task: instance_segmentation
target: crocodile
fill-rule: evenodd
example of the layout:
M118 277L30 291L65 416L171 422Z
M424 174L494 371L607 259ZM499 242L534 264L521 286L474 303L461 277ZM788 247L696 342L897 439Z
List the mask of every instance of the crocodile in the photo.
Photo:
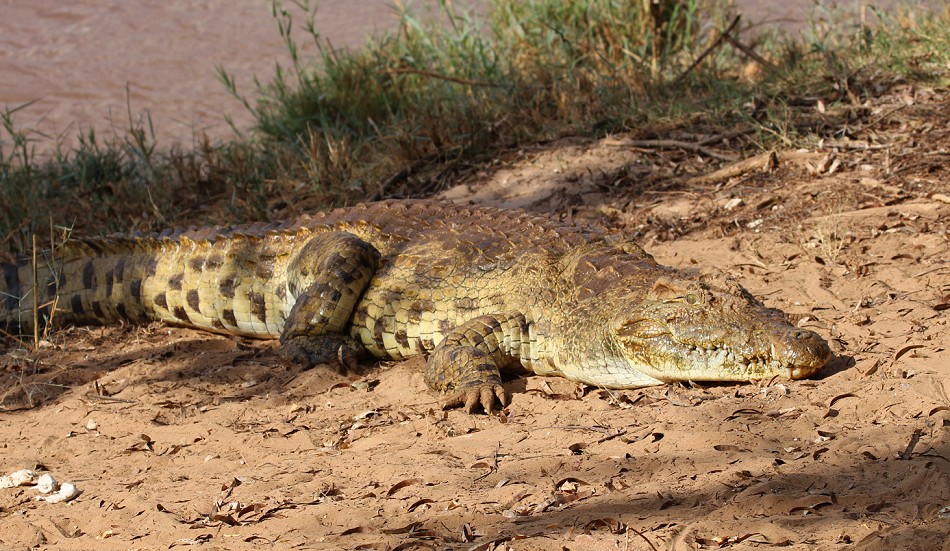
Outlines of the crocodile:
M149 235L75 239L47 252L37 264L25 259L0 266L0 325L11 331L30 329L36 318L49 325L160 321L227 334L279 340L282 354L306 367L327 363L353 365L365 352L379 359L401 360L420 354L426 355L425 383L443 394L443 406L492 413L496 402L508 405L499 369L519 368L523 372L561 377L604 388L635 388L677 381L748 381L784 377L798 380L818 372L831 358L830 346L816 333L791 325L779 310L767 308L727 275L683 271L661 265L632 240L551 216L431 200L391 200L339 209L279 223L197 229Z

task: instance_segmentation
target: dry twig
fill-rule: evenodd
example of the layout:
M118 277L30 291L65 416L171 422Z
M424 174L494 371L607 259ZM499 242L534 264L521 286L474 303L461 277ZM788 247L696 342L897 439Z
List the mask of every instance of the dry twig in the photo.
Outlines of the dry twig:
M701 154L721 161L732 162L736 160L736 157L723 154L697 143L675 140L659 139L657 140L629 140L617 142L610 145L646 148L666 149L665 148L681 149L692 152Z
M469 86L496 87L504 87L500 84L486 81L480 81L450 76L419 69L408 67L400 67L394 68L386 69L385 73L394 74L413 74Z
M726 29L726 30L720 33L720 35L714 43L707 48L682 74L674 80L674 84L678 84L680 82L700 64L708 55L722 44L726 38L736 27L741 19L741 15L737 15Z

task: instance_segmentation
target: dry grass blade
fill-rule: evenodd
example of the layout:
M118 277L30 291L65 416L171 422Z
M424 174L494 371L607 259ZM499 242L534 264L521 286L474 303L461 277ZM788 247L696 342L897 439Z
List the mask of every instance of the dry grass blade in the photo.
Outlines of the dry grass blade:
M409 67L399 67L397 68L388 68L385 72L390 75L407 74L414 74L455 83L468 86L499 87L504 87L500 84L491 82L460 78L447 75L439 74L430 71Z
M913 453L914 449L918 443L923 433L922 429L915 429L908 444L904 450L899 454L898 458L901 460L909 460Z
M674 84L678 84L700 65L705 58L712 52L721 46L738 25L741 19L741 15L736 15L726 29L720 33L716 40L697 57L693 63L674 80Z
M768 68L772 72L777 72L778 68L776 65L760 55L752 48L727 35L724 35L726 40L733 46L738 49L744 54L763 66Z
M39 320L38 287L38 274L37 251L37 244L35 233L32 237L32 290L33 306L32 310L33 316L33 343L34 351L38 349L39 345Z

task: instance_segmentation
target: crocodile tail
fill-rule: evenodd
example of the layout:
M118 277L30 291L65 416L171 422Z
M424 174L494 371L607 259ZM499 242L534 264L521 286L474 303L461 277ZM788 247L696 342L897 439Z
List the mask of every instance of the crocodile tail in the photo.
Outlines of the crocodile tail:
M32 258L22 259L17 262L0 266L0 326L11 334L31 332L36 322L41 326L71 324L107 324L123 319L138 321L148 318L139 298L139 291L148 266L155 261L154 250L163 239L114 237L85 240L72 240L54 249L45 251L37 257L35 266Z
M20 327L25 329L32 325L32 314L30 314L31 320L27 324L25 319L21 324L19 318L27 313L23 311L23 306L26 302L21 283L23 269L26 262L6 263L0 265L0 272L2 276L0 280L0 328L7 332L17 332ZM30 272L30 281L32 281L32 270ZM32 299L29 303L32 305Z
M55 298L58 284L54 275L56 271L47 260L38 257L35 266L32 258L25 258L13 263L4 263L0 268L3 277L0 281L0 328L11 334L30 331L36 323L44 324L48 322L54 305L50 301ZM34 295L34 287L39 288L39 294Z

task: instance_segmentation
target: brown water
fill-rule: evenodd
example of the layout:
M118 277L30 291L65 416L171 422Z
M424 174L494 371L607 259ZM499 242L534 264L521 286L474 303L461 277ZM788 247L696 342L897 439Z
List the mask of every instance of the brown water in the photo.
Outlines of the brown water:
M30 2L0 0L0 107L15 107L34 101L15 116L19 126L52 135L74 136L78 130L94 126L98 132L129 127L129 105L134 114L150 113L160 143L190 142L197 132L220 138L231 132L224 118L230 115L239 127L246 127L252 120L237 100L230 96L215 74L220 65L235 77L241 92L252 92L254 74L267 81L277 61L286 64L289 59L271 13L270 2L259 0L151 0L129 1L105 0L35 0ZM372 30L393 25L397 19L387 0L325 0L320 3L318 28L336 46L357 46ZM302 32L295 35L302 42L305 38Z
M135 118L150 113L160 145L190 144L195 136L204 133L218 140L231 134L225 116L231 117L240 129L251 124L251 116L227 92L215 73L219 65L235 77L240 91L253 95L253 75L269 80L276 62L288 63L288 56L266 0L30 0L0 0L0 108L12 108L33 102L16 114L17 126L74 143L77 132L92 127L100 134L129 127L129 107ZM320 0L316 28L335 46L358 46L370 32L394 26L397 20L392 0ZM744 0L737 3L750 20L791 27L802 26L813 2L802 0L779 2ZM42 140L36 145L39 151L48 151L52 140ZM418 10L435 2L414 2ZM485 4L484 0L474 0L455 4ZM861 2L841 2L852 9ZM294 35L304 43L303 32Z

